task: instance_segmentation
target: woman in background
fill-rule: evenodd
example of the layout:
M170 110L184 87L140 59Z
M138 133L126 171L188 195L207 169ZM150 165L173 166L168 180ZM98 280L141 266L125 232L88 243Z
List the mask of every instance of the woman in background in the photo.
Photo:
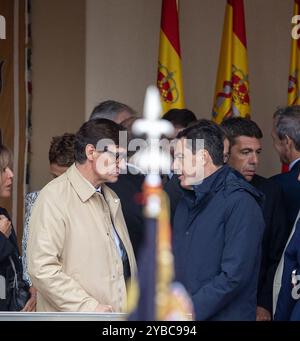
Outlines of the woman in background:
M5 208L0 208L0 311L6 311L11 310L10 303L11 298L8 294L7 288L8 280L14 277L14 270L11 262L13 262L18 273L22 274L22 265L18 249L16 235L9 215ZM11 195L13 177L13 173L11 169L11 155L8 149L4 146L0 144L0 198L9 198ZM36 304L36 298L35 294L30 294L28 301L22 311L34 311Z

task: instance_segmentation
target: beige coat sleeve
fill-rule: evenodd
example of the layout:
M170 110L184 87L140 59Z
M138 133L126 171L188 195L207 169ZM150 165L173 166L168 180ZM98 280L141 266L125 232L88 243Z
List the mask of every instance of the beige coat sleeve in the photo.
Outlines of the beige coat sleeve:
M47 192L42 191L38 198L29 223L28 258L28 271L33 284L41 295L58 311L76 311L94 311L99 302L93 298L81 287L79 283L65 273L64 273L61 261L62 253L66 236L65 221L63 215L63 203L54 201Z

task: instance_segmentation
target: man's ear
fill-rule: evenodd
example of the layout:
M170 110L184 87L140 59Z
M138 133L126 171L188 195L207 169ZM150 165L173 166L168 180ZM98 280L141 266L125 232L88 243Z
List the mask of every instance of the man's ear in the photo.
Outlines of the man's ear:
M288 136L286 135L285 137L285 141L284 139L286 146L290 151L294 149L295 147L294 141Z
M205 165L210 162L211 162L211 158L210 155L206 149L203 149L202 156L203 154L203 164Z
M95 147L91 144L87 144L85 148L85 150L86 156L89 161L92 161L93 159L93 155L95 151Z

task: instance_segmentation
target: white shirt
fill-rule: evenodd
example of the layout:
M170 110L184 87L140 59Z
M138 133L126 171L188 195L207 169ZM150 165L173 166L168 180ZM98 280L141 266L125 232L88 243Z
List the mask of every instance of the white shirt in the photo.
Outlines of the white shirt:
M112 231L115 242L117 249L118 252L121 258L122 258L123 254L120 244L120 240L115 228L114 224L112 223L113 228ZM100 186L96 189L96 193L98 193L102 194L101 188Z

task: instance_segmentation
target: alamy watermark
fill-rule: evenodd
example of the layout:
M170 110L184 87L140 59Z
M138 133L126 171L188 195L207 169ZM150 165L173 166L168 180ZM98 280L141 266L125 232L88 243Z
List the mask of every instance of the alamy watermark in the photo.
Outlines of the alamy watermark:
M116 146L113 140L107 139L99 140L96 146L96 151L100 153L97 163L97 169L101 172L108 170L118 161L122 175L127 173L134 174L140 173L147 174L169 174L173 171L180 175L183 168L186 175L198 178L203 174L203 162L201 157L193 157L196 151L204 150L204 139L198 139L194 141L186 139L186 149L183 145L180 140L176 139L170 140L166 138L158 139L149 139L135 138L128 141L127 136L127 131L121 131L119 134L119 144ZM172 167L176 164L175 169Z
M0 40L5 40L6 38L6 21L4 16L0 15Z
M295 285L293 287L291 294L293 299L297 300L300 299L300 275L295 275L293 279L295 281Z
M294 24L295 24L292 29L291 34L293 39L298 40L300 37L300 15L297 15L293 16L291 21L293 25Z

